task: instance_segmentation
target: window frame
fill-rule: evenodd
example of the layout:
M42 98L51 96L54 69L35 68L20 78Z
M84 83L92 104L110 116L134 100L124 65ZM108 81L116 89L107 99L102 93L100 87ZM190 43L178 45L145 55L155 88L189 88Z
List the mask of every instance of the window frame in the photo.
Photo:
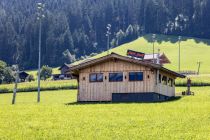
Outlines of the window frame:
M123 82L124 80L124 76L123 72L110 72L109 75L109 82ZM117 80L115 81L110 81L110 75L112 74L122 74L122 80L118 81Z
M89 81L90 83L94 83L103 82L104 80L104 74L102 73L90 73L89 76ZM96 81L91 81L91 75L96 75ZM102 80L98 80L99 75L102 75Z
M136 72L129 72L128 74L129 78L128 78L130 82L143 81L144 81L144 72L140 71ZM130 79L130 74L133 73L134 73L135 77L135 79L133 80ZM138 73L141 73L142 75L142 79L140 80L138 80Z

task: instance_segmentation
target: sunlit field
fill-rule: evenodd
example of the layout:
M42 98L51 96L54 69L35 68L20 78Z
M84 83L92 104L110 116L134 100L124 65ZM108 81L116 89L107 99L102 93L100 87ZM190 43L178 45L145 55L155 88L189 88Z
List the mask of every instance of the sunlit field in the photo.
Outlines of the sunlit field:
M89 103L84 104L76 103L77 91L75 90L47 91L41 92L41 103L37 105L36 101L37 93L35 92L17 94L17 101L15 105L11 105L12 94L0 94L0 139L16 140L23 139L63 139L132 139L155 139L153 140L162 139L178 139L176 140L185 139L198 139L202 140L210 139L210 87L193 87L191 90L195 92L195 96L191 96L176 98L176 100L162 103ZM186 90L186 88L177 88L177 93Z
M200 75L194 75L188 76L185 78L177 78L176 81L176 85L179 86L187 86L187 79L190 78L192 82L192 86L210 86L210 74L202 74Z
M50 90L67 89L75 89L77 88L77 84L76 80L65 80L55 81L49 80L47 81L41 81L41 90ZM38 87L37 81L32 81L34 82L29 82L19 83L18 86L18 91L24 92L33 91L37 91L37 85ZM9 93L13 92L14 84L2 84L4 85L0 85L0 93L6 93L10 92Z

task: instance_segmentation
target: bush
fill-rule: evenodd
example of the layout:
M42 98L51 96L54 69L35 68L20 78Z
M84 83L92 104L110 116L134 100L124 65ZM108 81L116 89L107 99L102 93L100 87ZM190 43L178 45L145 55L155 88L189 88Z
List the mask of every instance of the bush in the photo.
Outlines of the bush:
M45 80L51 77L52 75L52 68L45 65L44 65L41 70L40 77L42 80Z
M27 76L29 77L26 78L26 81L31 82L31 81L35 81L35 79L33 75L31 74Z
M0 60L0 85L3 81L4 77L4 72L6 67L6 63Z
M4 70L4 74L3 83L9 83L7 84L14 82L15 80L15 79L12 69L10 67L6 67Z

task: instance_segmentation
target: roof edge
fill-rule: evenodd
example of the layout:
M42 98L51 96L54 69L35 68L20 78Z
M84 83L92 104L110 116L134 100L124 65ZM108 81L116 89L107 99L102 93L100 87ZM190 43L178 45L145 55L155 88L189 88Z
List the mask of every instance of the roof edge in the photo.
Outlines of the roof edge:
M85 68L89 66L91 66L104 61L108 59L116 58L122 60L131 62L136 64L140 64L145 66L157 69L162 70L166 72L170 73L177 77L184 78L187 76L178 73L174 71L168 69L160 65L149 62L145 62L141 60L134 59L129 57L123 56L113 52L111 54L94 59L93 60L78 64L79 65L74 65L70 66L70 71L77 71L81 69Z

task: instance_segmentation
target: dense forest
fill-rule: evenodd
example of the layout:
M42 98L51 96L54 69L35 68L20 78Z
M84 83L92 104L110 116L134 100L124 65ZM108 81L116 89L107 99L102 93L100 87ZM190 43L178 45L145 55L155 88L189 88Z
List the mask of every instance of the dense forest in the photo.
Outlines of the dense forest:
M114 47L126 42L136 39L137 37L147 33L168 34L199 37L202 38L210 38L210 11L210 0L48 0L44 1L32 0L0 0L0 59L10 64L16 63L22 65L20 66L26 69L37 67L38 53L38 37L39 25L37 19L36 3L41 2L45 3L45 17L43 20L42 29L42 65L56 66L68 61L64 56L63 52L68 49L77 58L84 56L89 55L93 52L100 52L106 50L107 41L106 32L106 28L107 24L112 24L111 33L110 45Z

